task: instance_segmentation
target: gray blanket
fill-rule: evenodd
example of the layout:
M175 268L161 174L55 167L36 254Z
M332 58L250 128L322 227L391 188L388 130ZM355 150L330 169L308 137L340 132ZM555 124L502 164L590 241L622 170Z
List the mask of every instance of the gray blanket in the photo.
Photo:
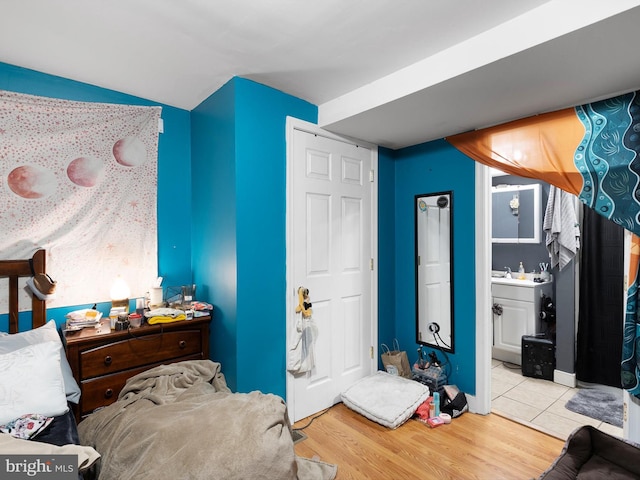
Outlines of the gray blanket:
M79 424L80 444L92 446L102 455L98 466L99 480L150 479L154 480L199 479L332 480L336 474L336 466L295 456L290 426L284 401L278 396L253 392L247 394L231 393L220 370L220 364L205 359L160 366L131 378L121 393L117 402L92 414Z

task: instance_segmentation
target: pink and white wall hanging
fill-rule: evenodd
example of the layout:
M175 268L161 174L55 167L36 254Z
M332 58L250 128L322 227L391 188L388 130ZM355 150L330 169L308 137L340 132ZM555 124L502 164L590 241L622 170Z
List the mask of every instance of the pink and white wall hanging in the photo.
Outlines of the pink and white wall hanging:
M48 307L78 305L109 300L109 290L115 278L120 275L131 287L131 298L142 296L157 274L157 166L158 128L161 108L69 101L0 91L0 259L29 258L39 247L47 250L47 271L58 283L55 298L49 301ZM0 312L7 312L6 305L0 304Z

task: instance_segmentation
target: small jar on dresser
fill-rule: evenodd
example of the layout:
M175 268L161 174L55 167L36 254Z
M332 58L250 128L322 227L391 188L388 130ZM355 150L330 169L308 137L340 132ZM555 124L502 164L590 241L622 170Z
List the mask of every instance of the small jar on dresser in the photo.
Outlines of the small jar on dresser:
M211 315L207 315L188 320L152 325L144 324L138 328L131 328L119 331L111 330L109 318L104 319L99 329L85 329L75 332L65 332L64 339L67 357L75 378L81 390L80 400L74 412L78 423L84 417L98 408L106 406L116 401L120 392L129 378L155 366L187 360L209 359L209 334Z

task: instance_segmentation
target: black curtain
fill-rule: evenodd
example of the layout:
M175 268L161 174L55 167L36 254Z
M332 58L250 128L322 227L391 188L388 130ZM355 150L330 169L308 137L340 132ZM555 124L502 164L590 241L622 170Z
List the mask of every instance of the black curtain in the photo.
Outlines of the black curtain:
M576 378L581 381L617 387L621 388L620 369L622 347L624 255L624 232L623 228L588 208L584 208L584 218L581 235L581 249L579 295L579 313L577 339L577 347Z

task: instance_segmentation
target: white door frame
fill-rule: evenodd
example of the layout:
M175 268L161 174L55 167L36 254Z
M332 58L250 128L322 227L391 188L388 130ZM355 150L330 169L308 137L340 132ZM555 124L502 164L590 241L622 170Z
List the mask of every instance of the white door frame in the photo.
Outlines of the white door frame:
M293 233L292 216L292 208L293 188L291 179L293 175L293 136L296 129L338 141L352 143L370 148L372 152L371 169L377 176L378 168L378 161L377 146L361 141L333 134L312 123L288 116L286 120L286 276L286 333L287 337L285 358L288 358L289 340L291 336L290 326L295 324L295 307L298 301L293 269L293 258L291 257ZM371 344L373 348L372 357L372 372L377 370L378 360L378 240L378 188L372 188L371 193L371 254L373 261L373 274L371 278ZM294 411L294 376L286 370L286 399L289 415ZM377 179L373 185L377 185Z
M640 442L640 400L635 396L630 394L628 390L623 390L623 438L630 440L637 443ZM627 230L624 231L624 277L623 298L623 312L626 312L627 302L628 278L628 274L630 263L631 233ZM626 318L623 318L623 329L625 323Z
M476 355L475 362L476 372L476 395L468 398L470 411L480 414L488 414L491 410L491 354L493 327L490 314L491 310L491 227L492 223L491 212L491 182L490 169L486 166L476 161L475 172L475 225L476 247L475 253L476 313Z

